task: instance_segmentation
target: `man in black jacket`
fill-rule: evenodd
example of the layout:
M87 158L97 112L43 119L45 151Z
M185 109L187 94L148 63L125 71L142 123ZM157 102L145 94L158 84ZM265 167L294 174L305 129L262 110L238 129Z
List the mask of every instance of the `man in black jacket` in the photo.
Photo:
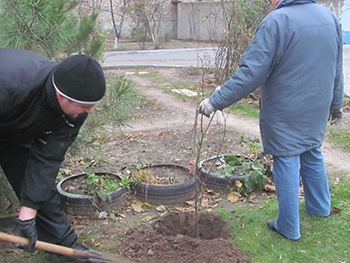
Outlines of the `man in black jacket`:
M65 246L77 248L77 234L70 225L66 215L61 208L59 195L55 184L55 180L67 150L76 137L83 123L93 108L104 96L106 87L103 71L97 61L86 55L75 55L67 58L58 64L38 54L27 50L5 49L0 49L0 165L13 188L20 201L20 209L16 226L16 234L26 237L30 240L29 245L22 248L33 252L36 239Z

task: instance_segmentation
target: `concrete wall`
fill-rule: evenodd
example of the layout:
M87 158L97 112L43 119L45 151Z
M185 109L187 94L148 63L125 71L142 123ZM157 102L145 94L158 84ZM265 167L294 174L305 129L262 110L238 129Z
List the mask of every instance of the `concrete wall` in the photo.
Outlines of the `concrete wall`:
M222 14L222 10L218 2L197 2L179 2L177 5L177 25L178 31L177 35L178 39L208 40L214 39L221 36L224 29L222 21L221 23Z
M216 0L181 0L169 0L168 13L166 20L162 22L162 32L167 32L175 39L208 40L212 40L221 39L224 32L224 27L222 21L222 10L220 2ZM317 0L318 3L324 5L332 11L343 23L343 29L346 31L350 31L350 0L342 0ZM104 27L112 30L111 15L109 11L109 1L105 0L98 1L101 5L95 9L101 10L100 21ZM134 25L131 19L127 17L123 24L122 36L125 38L130 37L130 33ZM350 34L348 34L344 39L350 38ZM115 2L114 7L118 6ZM119 19L117 15L115 19ZM118 0L113 1L118 2Z
M170 1L163 6L165 7L162 14L161 27L161 37L165 34L170 34L171 38L177 38L177 11L176 6ZM91 1L87 0L86 2L90 9L91 8L99 11L99 22L104 29L109 30L114 35L114 30L110 10L110 1L108 0ZM131 33L132 29L136 26L134 22L128 13L127 13L124 20L121 34L123 38L127 38L131 37ZM114 13L114 17L116 21L116 26L119 27L121 11L117 11L122 8L121 0L113 0ZM165 1L163 0L158 2L161 3ZM131 0L128 4L132 4ZM98 5L95 3L92 2L98 2Z
M177 29L178 27L177 38L179 39L210 40L222 37L224 29L223 23L221 22L222 16L222 10L219 2L209 1L208 2L200 1L185 0L177 3ZM344 0L318 0L318 3L327 7L340 19L342 12L342 8L344 4ZM350 0L345 0L345 1L349 2Z

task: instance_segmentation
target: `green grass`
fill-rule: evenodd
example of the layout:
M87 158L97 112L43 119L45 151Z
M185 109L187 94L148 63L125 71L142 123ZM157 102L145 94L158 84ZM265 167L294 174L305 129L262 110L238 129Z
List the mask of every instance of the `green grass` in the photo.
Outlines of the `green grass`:
M327 138L332 142L338 147L348 152L350 152L350 133L348 130L341 128L331 127L328 129Z
M166 79L162 77L162 76L158 71L154 70L149 71L140 69L135 72L136 74L137 75L144 78L151 78L160 83L166 82Z
M39 263L37 262L44 263L51 263L51 262L47 253L41 251L37 251L33 253L28 253L21 251L23 250L16 249L16 250L9 252L4 253L0 253L0 262L23 263Z
M277 202L276 198L266 199L262 205L257 205L248 207L244 206L238 207L234 212L226 210L218 210L217 212L232 226L234 237L231 241L238 246L249 255L252 262L261 262L265 263L280 262L322 262L327 263L334 262L348 262L350 255L350 237L349 233L350 225L350 181L347 173L339 183L331 187L332 201L332 206L342 209L341 214L335 214L327 218L320 218L306 214L304 202L301 202L300 209L302 238L298 241L291 241L268 229L265 223L270 219L274 219L277 213Z
M255 103L251 104L240 103L236 103L228 107L230 110L243 116L252 118L257 119L259 118L259 105Z

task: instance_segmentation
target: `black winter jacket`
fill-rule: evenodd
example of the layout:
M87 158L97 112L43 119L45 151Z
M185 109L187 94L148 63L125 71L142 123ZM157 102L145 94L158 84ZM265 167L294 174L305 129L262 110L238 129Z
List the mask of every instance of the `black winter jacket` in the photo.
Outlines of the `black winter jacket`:
M21 190L20 204L37 210L46 199L55 183L56 177L65 155L66 151L76 137L87 116L86 112L73 119L71 119L63 113L56 98L56 93L51 81L53 72L57 64L42 56L28 50L0 49L0 150L5 146L30 144L31 148L23 182Z

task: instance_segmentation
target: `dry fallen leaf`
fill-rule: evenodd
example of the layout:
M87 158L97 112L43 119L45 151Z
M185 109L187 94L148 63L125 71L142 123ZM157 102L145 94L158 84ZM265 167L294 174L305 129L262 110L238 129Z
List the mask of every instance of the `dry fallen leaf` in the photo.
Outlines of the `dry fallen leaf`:
M265 191L270 192L276 192L276 190L275 186L270 184L266 184L265 187Z
M216 196L217 194L215 191L211 190L206 190L206 193L213 196Z
M152 207L152 205L150 203L146 202L144 202L143 205L145 205L147 207Z
M243 186L242 182L241 182L237 180L235 183L238 188L242 188Z
M159 205L161 206L156 207L156 211L161 212L166 212L167 211L167 207L163 205Z
M84 228L86 226L82 225L75 225L74 228L79 230L80 229Z
M94 247L100 247L101 246L101 242L96 242L98 243L94 243Z
M124 214L118 214L118 216L122 218L126 218L127 216Z
M340 208L334 207L331 209L331 213L333 214L337 214L341 213L342 210Z
M194 207L187 207L189 208L181 207L176 207L175 209L180 212L184 212L183 213L187 212L191 212L195 211Z
M250 193L248 198L251 200L252 199L253 199L257 198L257 194L255 192L251 192L253 193Z
M196 201L185 201L186 204L190 206L194 206L195 202Z
M86 242L85 240L85 244L88 246L92 247L93 246L93 242L91 240L87 240Z
M238 193L234 192L232 192L228 194L227 198L229 202L234 203L238 202L240 197Z
M143 207L142 209L142 203L140 202L136 202L138 203L134 203L133 202L132 207L135 212L139 212L139 213L144 211Z
M147 216L143 218L142 221L145 222L151 221L151 220L155 218L152 216Z
M176 210L180 212L184 212L185 210L185 208L183 207L175 207Z
M201 206L203 207L207 207L209 204L209 199L207 198L203 198L201 202Z

